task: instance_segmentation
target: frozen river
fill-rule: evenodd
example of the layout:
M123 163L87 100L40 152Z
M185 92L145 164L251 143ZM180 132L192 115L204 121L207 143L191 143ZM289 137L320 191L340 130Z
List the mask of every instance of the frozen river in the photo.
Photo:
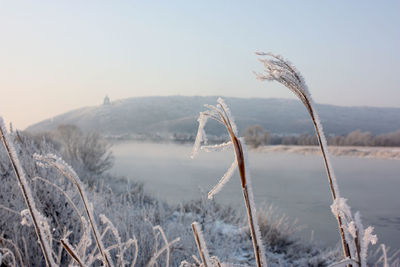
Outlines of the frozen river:
M282 153L249 152L249 158L254 194L257 205L273 205L292 219L297 219L300 226L304 226L302 233L303 237L310 238L313 230L315 240L320 240L324 245L333 246L338 242L337 223L330 211L331 197L322 159L317 155L302 155ZM190 159L191 145L185 145L126 142L114 145L115 165L111 171L119 175L123 175L135 180L144 182L146 190L155 196L172 204L198 198L212 188L233 161L233 154L232 150L210 153L202 152L194 159ZM360 210L364 224L373 225L380 241L392 247L400 248L400 160L365 159L345 157L333 157L332 161L343 197L348 198L353 211ZM237 173L214 199L219 202L229 204L236 207L240 211L244 211L244 207L239 178Z

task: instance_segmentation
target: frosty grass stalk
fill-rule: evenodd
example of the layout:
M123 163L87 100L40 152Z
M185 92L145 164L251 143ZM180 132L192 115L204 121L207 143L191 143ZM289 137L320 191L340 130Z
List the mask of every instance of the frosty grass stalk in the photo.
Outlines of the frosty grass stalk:
M48 230L48 224L46 218L37 210L34 199L27 180L23 169L19 161L15 148L11 139L4 125L2 117L0 117L0 136L9 158L11 163L17 180L26 204L31 219L45 260L46 266L50 267L57 266L52 256L52 249L51 245L52 237Z
M202 233L199 225L197 222L193 222L191 226L192 228L195 239L196 244L199 252L202 263L204 267L212 267L212 266L208 250Z
M197 154L201 143L207 143L207 139L204 128L208 118L214 119L225 126L231 140L232 141L214 146L206 146L202 147L204 150L209 151L221 150L229 146L233 146L235 155L235 159L231 166L213 189L209 192L208 197L210 200L225 185L232 176L236 167L239 169L242 190L247 213L250 232L257 266L267 266L267 262L264 253L264 249L259 228L251 185L251 181L249 171L245 167L247 159L244 140L237 137L237 128L229 109L223 100L219 97L217 106L207 105L205 106L209 109L201 113L198 119L199 125L198 131L192 153L192 158Z
M337 183L330 160L327 143L319 117L315 109L314 104L306 84L302 76L291 63L280 56L271 53L255 52L258 55L263 57L259 59L264 65L266 71L262 74L256 73L257 79L271 81L277 81L282 84L294 93L302 102L306 108L312 120L322 154L331 192L333 203L331 209L337 220L345 258L353 259L356 253L358 265L366 266L367 250L369 243L375 244L377 240L376 235L372 235L373 228L369 227L364 230L361 221L359 213L356 214L354 221L349 207L346 202L346 199L340 197L339 189Z
M103 264L110 267L113 266L109 253L107 252L101 239L99 231L95 222L91 204L88 200L85 193L83 189L84 187L78 176L71 166L70 166L60 158L52 154L48 154L45 156L37 154L33 154L35 159L39 165L43 165L44 167L51 166L55 168L66 177L71 180L76 187L84 205L84 209L88 218L95 240L98 249L102 257Z

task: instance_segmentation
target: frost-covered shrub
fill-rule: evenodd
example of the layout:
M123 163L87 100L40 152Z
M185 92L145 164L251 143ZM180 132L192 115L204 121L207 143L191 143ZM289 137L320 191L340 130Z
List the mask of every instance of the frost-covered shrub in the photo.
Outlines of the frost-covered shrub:
M31 140L38 146L42 145L44 139L46 144L50 144L67 163L72 166L81 179L91 184L95 182L97 178L103 174L112 167L114 159L110 150L111 146L99 133L91 132L84 132L74 125L60 125L53 131L41 133L22 133L21 135L27 136Z

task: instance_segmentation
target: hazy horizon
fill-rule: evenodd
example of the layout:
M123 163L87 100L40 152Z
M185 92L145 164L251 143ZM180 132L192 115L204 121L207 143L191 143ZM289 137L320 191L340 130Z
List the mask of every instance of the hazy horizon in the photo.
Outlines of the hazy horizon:
M253 51L270 51L281 55L288 59L302 72L316 103L349 106L400 107L400 77L397 72L400 67L400 18L397 12L400 8L400 1L388 1L383 4L375 1L352 2L342 1L321 2L317 1L289 2L273 2L257 1L249 3L234 1L206 1L198 2L176 1L161 2L157 1L135 2L113 1L79 2L24 1L20 2L4 2L0 11L0 74L0 86L2 94L0 101L0 115L19 129L40 121L77 108L101 104L105 94L113 100L140 96L171 95L213 95L233 97L294 98L288 90L275 83L260 82L256 80L253 71L262 72L262 67Z

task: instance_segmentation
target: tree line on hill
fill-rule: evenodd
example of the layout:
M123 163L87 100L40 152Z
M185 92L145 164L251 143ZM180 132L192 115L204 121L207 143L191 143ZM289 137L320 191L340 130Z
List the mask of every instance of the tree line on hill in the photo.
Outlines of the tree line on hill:
M248 145L255 147L263 145L300 145L309 146L318 145L317 137L313 134L287 135L280 135L272 134L265 130L259 125L248 126L244 132L244 137ZM374 135L368 132L363 132L359 130L355 130L345 135L331 136L327 136L328 145L337 146L375 146L396 147L400 146L400 130L386 134Z

